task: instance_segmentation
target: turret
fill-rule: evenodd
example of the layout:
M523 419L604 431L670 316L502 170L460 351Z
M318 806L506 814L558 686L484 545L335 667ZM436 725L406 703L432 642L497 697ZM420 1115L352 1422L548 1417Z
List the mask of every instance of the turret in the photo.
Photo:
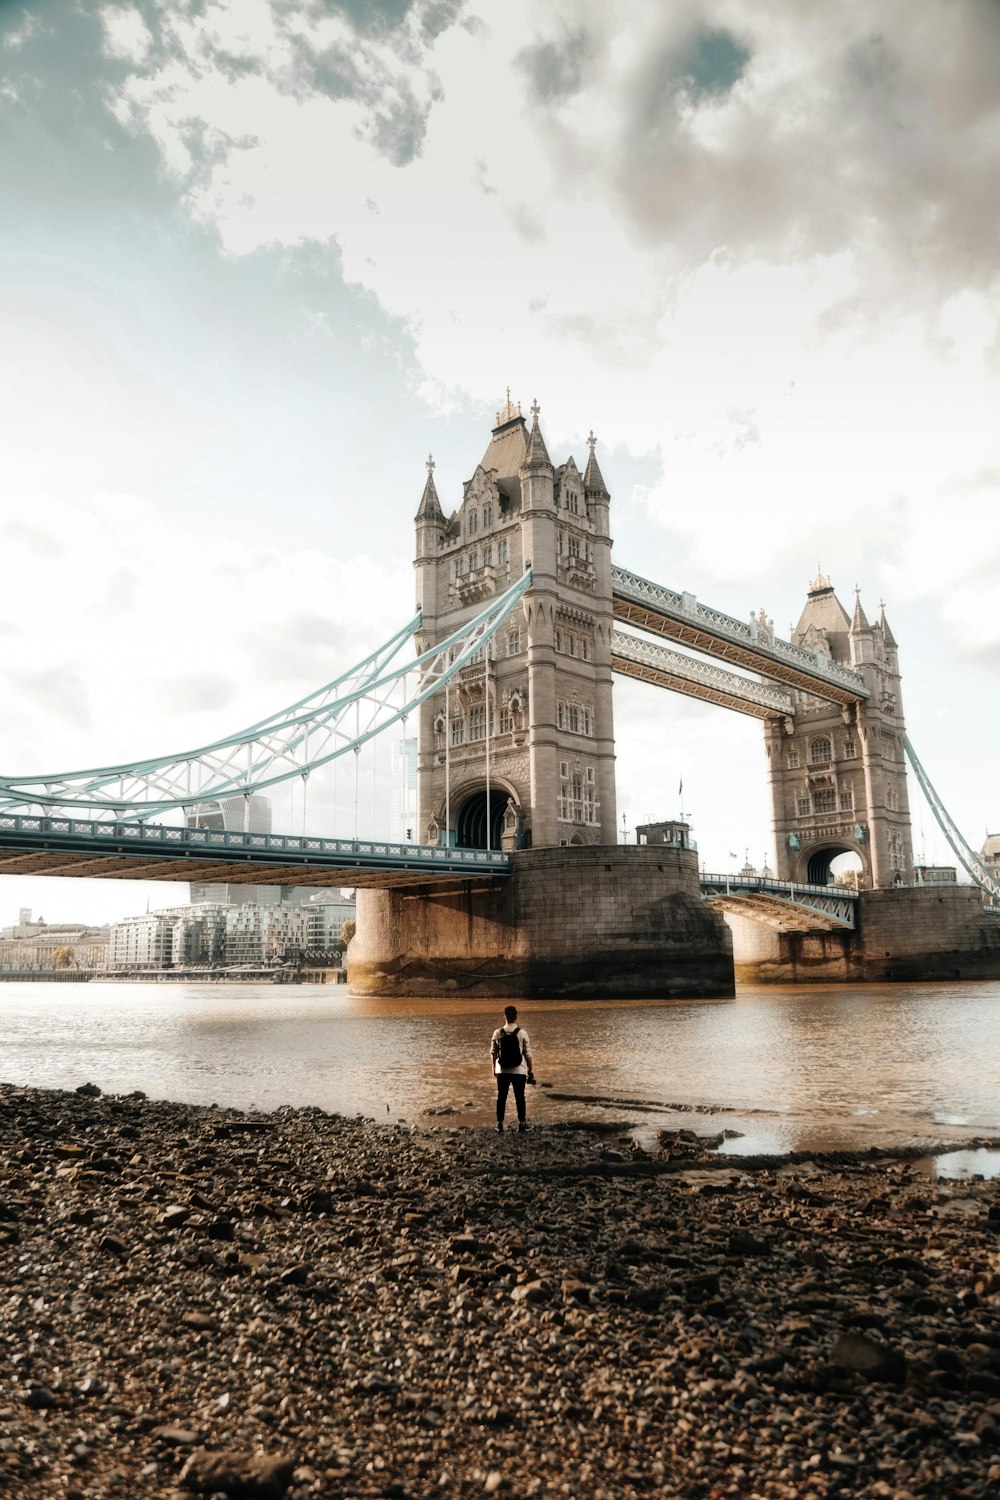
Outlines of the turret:
M440 504L433 477L434 459L429 455L427 461L427 476L415 519L416 541L415 563L417 604L422 613L424 630L429 630L438 612L437 561L445 535L446 523Z
M850 624L849 637L851 665L858 668L874 663L876 658L875 645L873 631L867 619L860 600L860 589L856 586L855 591L856 598L854 613Z

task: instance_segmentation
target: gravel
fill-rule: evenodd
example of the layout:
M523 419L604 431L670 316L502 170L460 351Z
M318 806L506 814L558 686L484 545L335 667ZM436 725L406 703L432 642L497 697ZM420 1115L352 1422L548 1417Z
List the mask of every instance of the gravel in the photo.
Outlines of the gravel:
M414 1130L290 1108L265 1116L81 1091L68 1093L0 1085L0 1492L27 1500L361 1497L568 1496L599 1500L638 1496L979 1500L1000 1490L1000 1183L932 1182L905 1161L865 1154L743 1162L685 1138L651 1151L587 1131Z

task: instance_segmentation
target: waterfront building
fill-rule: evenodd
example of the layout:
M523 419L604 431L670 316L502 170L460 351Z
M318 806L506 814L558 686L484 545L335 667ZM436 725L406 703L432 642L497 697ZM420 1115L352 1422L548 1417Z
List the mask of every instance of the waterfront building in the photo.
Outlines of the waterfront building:
M348 920L356 920L356 903L353 898L347 899L340 890L325 890L312 895L303 907L307 922L306 948L317 950L329 950L340 944L343 924Z
M82 972L92 972L103 967L107 960L109 937L109 927L95 927L81 923L49 924L42 919L32 922L30 909L21 909L18 923L0 930L0 971L15 972L62 970Z
M144 970L154 971L170 967L173 961L173 942L174 912L149 912L124 919L111 926L107 967L113 969Z

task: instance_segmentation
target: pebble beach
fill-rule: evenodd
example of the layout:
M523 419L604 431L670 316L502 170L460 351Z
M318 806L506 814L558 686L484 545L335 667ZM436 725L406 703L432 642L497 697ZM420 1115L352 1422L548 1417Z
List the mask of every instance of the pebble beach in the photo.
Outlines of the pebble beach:
M780 1159L720 1156L691 1132L663 1133L655 1150L637 1144L626 1128L574 1122L527 1133L388 1125L289 1107L266 1115L105 1095L91 1086L69 1092L0 1086L0 1493L23 1500L363 1497L569 1496L608 1500L637 1496L984 1500L1000 1491L1000 1182L932 1180L902 1154L848 1153Z

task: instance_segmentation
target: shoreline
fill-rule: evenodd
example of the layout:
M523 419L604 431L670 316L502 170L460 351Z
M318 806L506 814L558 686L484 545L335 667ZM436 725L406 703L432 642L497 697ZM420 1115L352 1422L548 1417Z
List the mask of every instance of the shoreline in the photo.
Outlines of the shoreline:
M748 1159L704 1154L693 1131L651 1152L572 1122L519 1136L463 1126L408 1127L329 1115L314 1107L260 1112L0 1084L0 1343L14 1377L0 1401L0 1486L18 1500L96 1500L224 1494L334 1500L498 1495L628 1500L637 1495L821 1500L824 1496L985 1500L1000 1481L1000 1182L921 1178L899 1151L842 1152Z

